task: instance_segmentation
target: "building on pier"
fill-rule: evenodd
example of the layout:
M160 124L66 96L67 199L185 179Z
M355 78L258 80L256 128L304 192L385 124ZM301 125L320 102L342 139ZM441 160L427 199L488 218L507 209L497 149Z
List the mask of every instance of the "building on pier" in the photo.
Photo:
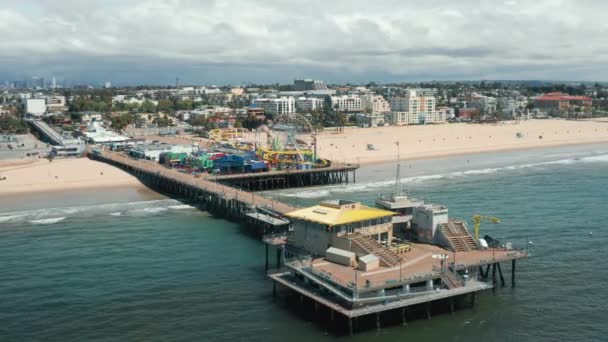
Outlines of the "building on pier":
M413 213L415 227L419 227L422 237L420 241L407 242L397 237L402 235L399 228L393 231L392 212L368 207L353 201L328 201L312 207L301 209L285 214L291 222L291 231L282 238L273 236L263 240L267 245L266 266L268 270L268 246L277 246L277 260L283 259L283 263L277 262L277 269L269 272L269 277L274 281L273 294L277 294L277 286L293 295L299 296L302 304L306 299L315 303L315 311L320 306L327 307L333 320L335 312L347 318L351 334L353 329L353 320L364 316L375 315L379 329L382 315L399 311L404 324L407 316L406 311L423 306L430 319L433 303L448 303L453 312L455 300L461 301L466 296L474 304L475 293L496 287L499 275L501 284L505 284L501 263L511 262L511 282L515 285L515 260L527 258L527 251L512 248L512 244L507 243L500 247L482 248L472 240L464 222L449 220L446 207L428 205L416 207Z
M318 205L298 210L286 215L291 220L293 233L289 238L293 245L317 255L324 255L328 248L335 247L348 250L352 249L352 241L353 236L359 236L379 242L392 240L392 220L393 212L365 206L357 202L340 200L322 202Z

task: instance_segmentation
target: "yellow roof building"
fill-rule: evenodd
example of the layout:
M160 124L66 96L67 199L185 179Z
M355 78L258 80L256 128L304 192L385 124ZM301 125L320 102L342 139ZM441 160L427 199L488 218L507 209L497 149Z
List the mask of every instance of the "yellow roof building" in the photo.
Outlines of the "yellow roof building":
M308 221L330 226L340 225L382 218L392 216L396 213L371 207L365 206L358 202L339 200L333 201L326 201L314 206L294 211L286 214L287 217Z

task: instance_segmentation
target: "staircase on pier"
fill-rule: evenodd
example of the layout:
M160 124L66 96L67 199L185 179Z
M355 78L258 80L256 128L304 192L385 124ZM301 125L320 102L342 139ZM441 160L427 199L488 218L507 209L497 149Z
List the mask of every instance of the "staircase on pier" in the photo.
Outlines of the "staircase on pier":
M441 231L443 235L449 244L452 250L456 252L466 252L475 250L478 246L470 232L468 230L465 223L461 221L449 221L449 222L441 224Z
M463 286L463 282L460 277L460 276L455 273L449 269L446 269L446 270L442 272L441 277L442 282L449 288L447 289L453 289L458 288Z
M399 265L402 260L400 256L395 253L391 250L382 246L380 243L373 239L359 234L352 234L347 238L351 241L352 245L360 250L365 254L372 254L378 257L382 266L391 267Z

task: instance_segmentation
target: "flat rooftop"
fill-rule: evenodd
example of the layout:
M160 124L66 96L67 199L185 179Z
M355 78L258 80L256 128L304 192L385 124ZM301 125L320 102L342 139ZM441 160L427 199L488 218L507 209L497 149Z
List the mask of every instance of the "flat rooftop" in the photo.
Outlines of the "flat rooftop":
M454 255L456 259L456 268L460 269L491 264L495 262L502 262L527 257L527 252L519 250L507 250L499 248L455 253L434 245L416 243L412 243L410 251L399 255L404 259L401 265L391 267L383 267L367 272L357 270L352 267L344 266L330 262L323 258L312 259L312 269L315 274L320 274L337 284L347 288L352 288L356 282L358 290L362 293L366 289L375 289L382 288L392 285L414 283L437 277L441 266L442 256L446 257L445 261L450 265L454 262Z

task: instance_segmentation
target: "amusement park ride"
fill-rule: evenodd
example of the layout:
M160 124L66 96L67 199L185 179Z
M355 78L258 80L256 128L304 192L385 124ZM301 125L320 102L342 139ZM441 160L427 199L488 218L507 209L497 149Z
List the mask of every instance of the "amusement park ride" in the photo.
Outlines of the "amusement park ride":
M225 146L229 146L236 149L246 151L256 151L259 158L267 162L272 166L281 169L309 169L329 166L331 161L317 158L316 147L316 132L310 123L304 116L294 113L279 115L265 132L266 134L266 142L265 147L259 142L255 144L244 142L246 130L241 128L223 129L216 129L209 132L210 139Z

